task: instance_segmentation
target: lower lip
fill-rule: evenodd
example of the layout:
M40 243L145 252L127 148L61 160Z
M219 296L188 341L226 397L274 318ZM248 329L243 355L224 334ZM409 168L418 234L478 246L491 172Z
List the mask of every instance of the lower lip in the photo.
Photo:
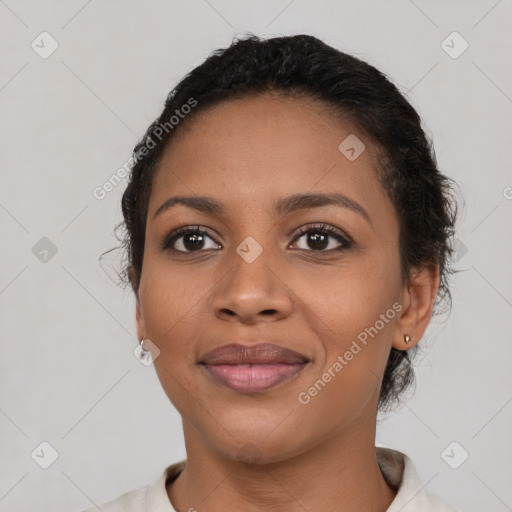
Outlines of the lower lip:
M239 392L250 393L264 391L272 387L293 377L303 370L307 363L299 364L293 364L275 363L277 364L211 365L203 365L206 370L218 381L228 387Z

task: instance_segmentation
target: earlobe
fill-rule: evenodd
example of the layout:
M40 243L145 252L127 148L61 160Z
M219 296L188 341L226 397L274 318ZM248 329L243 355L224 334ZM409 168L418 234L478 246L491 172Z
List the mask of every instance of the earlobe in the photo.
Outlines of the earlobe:
M425 332L432 316L435 301L439 287L439 268L436 264L435 266L427 266L412 271L410 275L409 285L404 292L404 307L398 321L393 341L392 346L398 350L407 350L417 344Z

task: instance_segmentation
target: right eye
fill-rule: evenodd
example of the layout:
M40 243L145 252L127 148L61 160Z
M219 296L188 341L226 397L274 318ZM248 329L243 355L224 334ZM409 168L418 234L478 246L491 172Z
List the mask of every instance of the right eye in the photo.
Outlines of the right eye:
M198 226L193 228L189 226L185 226L174 231L167 236L162 243L162 250L169 250L180 253L185 253L198 252L207 249L215 249L215 247L204 247L205 241L207 239L214 241L216 245L218 245L213 238L209 235L207 231Z

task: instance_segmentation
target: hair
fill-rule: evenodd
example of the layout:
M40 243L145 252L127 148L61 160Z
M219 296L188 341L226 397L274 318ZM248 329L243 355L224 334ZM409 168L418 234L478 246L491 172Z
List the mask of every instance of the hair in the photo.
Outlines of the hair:
M330 46L313 36L304 34L263 39L251 34L243 38L235 38L229 47L213 51L204 62L188 73L168 95L162 113L149 127L133 151L133 162L128 184L122 198L123 221L116 227L125 229L120 239L124 253L121 281L138 292L142 269L147 211L153 178L160 159L171 138L199 113L224 101L268 93L274 93L288 97L318 100L336 116L349 122L374 144L378 151L378 176L385 192L394 205L399 221L399 243L400 265L404 284L409 284L412 270L439 266L440 284L434 307L434 313L443 300L451 307L451 296L448 284L449 274L454 272L449 265L453 247L451 242L457 214L457 204L453 199L452 180L439 172L433 145L422 128L419 115L397 88L384 74L370 64ZM418 345L408 350L391 349L380 390L378 410L387 410L415 381L412 360Z

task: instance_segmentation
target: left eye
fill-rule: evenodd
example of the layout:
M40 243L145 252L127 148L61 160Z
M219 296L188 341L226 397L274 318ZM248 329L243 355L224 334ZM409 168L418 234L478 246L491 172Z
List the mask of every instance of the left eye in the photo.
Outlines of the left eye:
M304 238L306 247L299 247L299 249L306 250L312 249L315 252L328 252L332 250L350 249L351 245L351 241L333 228L329 226L322 226L316 227L310 227L301 228L295 238L294 241ZM334 241L338 242L337 248L335 243L333 248L331 243Z

